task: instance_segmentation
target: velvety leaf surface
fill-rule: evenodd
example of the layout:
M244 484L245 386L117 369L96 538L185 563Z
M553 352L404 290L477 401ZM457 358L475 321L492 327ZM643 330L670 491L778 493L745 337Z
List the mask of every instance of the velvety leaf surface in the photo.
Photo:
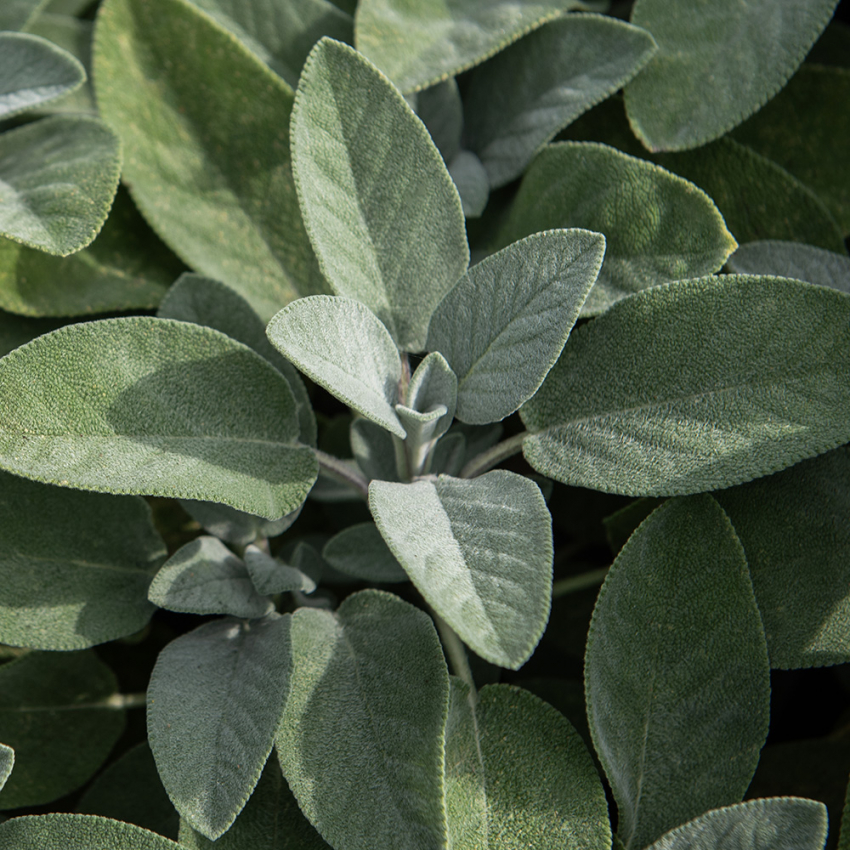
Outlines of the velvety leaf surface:
M606 243L602 235L580 230L555 230L530 236L473 265L441 302L432 317L427 344L428 350L441 352L458 376L458 419L469 424L485 424L506 418L534 395L558 357L601 268Z
M165 544L154 527L149 506L139 497L122 498L57 488L0 472L0 536L4 542L0 554L0 643L49 650L82 649L136 632L145 626L154 610L147 600L148 585L166 555Z
M234 509L226 505L209 502L180 499L180 506L206 530L218 538L239 546L245 546L261 537L273 537L282 533L290 527L300 514L301 507L277 520L268 520L259 516Z
M0 789L1 791L9 777L13 769L15 757L13 748L0 743Z
M582 310L583 317L601 313L613 303L640 290L669 281L718 272L736 244L712 200L692 184L659 167L600 144L552 143L541 151L529 167L497 240L499 245L505 245L536 231L572 226L602 233L606 240L606 254L599 277Z
M120 143L116 135L99 119L82 116L55 116L8 131L0 135L0 180L4 187L0 208L0 236L57 256L65 256L86 246L93 240L105 221L116 192L121 165Z
M492 188L501 186L520 176L538 149L581 114L619 89L639 71L656 50L655 42L648 32L611 17L596 15L572 14L553 20L498 54L474 72L464 103L465 137L467 146L477 153L484 165Z
M122 137L126 159L124 175L143 214L166 243L193 269L235 287L265 321L295 296L326 290L301 222L289 159L289 117L293 96L291 88L233 36L185 0L151 0L142 4L124 0L108 0L100 9L94 47L96 92L101 113Z
M772 667L795 668L850 662L850 568L846 555L850 542L850 452L842 447L771 476L715 494L728 515L744 547L767 638Z
M523 444L524 455L536 470L564 483L633 495L680 495L731 486L779 470L848 441L846 366L850 341L850 297L833 290L778 278L728 275L669 284L639 293L572 334L561 357L538 392L520 411L532 435Z
M369 488L369 505L384 540L426 600L476 653L498 665L516 670L530 657L545 627L551 604L552 549L551 518L539 488L530 480L511 472L498 470L468 481L440 475L435 481L422 480L409 484L372 481Z
M16 114L41 105L73 91L82 85L86 77L84 68L73 56L42 38L28 34L8 32L0 32L0 118L5 120Z
M731 272L746 274L771 275L795 278L850 293L850 257L805 244L775 240L764 240L741 245L729 259L727 265Z
M390 594L369 590L348 597L335 614L317 609L300 609L293 617L293 676L291 692L276 740L276 748L285 775L304 813L336 850L373 850L378 847L437 848L445 847L445 817L443 795L443 746L449 687L448 674L437 634L428 615Z
M231 826L255 787L273 745L274 737L289 691L291 666L290 616L273 615L249 624L228 618L211 622L170 642L160 654L152 674L148 691L148 737L161 779L179 814L195 829L214 841Z
M734 134L735 138L777 163L814 190L825 203L841 226L844 235L850 234L850 166L843 141L850 133L850 116L846 107L850 94L850 68L832 68L804 65L773 101L739 128Z
M46 815L18 817L0 825L0 850L102 850L180 850L181 846L163 837L136 826L118 821L90 815L66 814L50 814Z
M314 592L317 586L315 578L284 562L267 554L255 546L248 546L245 551L244 556L245 563L252 582L258 593L270 595L293 591L300 591L308 594Z
M350 428L350 440L352 452L359 467L369 480L374 479L395 481L400 479L396 465L396 450L394 438L386 429L364 418L354 418Z
M631 22L650 31L658 44L658 51L641 73L624 89L631 127L649 150L678 150L697 147L722 136L760 108L787 83L829 21L837 4L835 0L808 0L778 9L770 0L742 3L733 0L719 0L705 5L671 4L662 0L637 0L631 15Z
M327 296L315 296L297 300L279 312L268 325L267 332L270 342L305 374L355 410L400 437L405 437L405 431L393 409L401 376L401 361L398 350L387 329L367 306L353 299Z
M647 850L822 850L827 835L827 814L824 804L811 800L788 797L754 800L711 811L667 833L651 845Z
M124 711L110 701L118 687L112 672L89 650L72 653L33 652L0 666L0 741L15 749L15 768L0 794L0 810L47 803L74 790L87 781L105 760L124 728Z
M407 582L409 577L388 547L374 523L369 522L352 525L332 537L325 545L322 551L322 557L336 570L368 582Z
M422 0L414 4L398 0L359 0L355 19L355 46L374 63L404 92L421 89L468 69L497 53L519 38L570 9L589 8L599 4L577 2L573 0L439 0Z
M399 93L379 71L350 47L325 39L318 44L306 62L297 92L292 129L293 168L306 227L323 272L336 293L362 301L379 317L402 349L422 350L432 310L465 270L469 259L463 215L457 191L430 136Z
M45 6L48 0L5 0L0 9L0 30L23 30L29 22L35 18L41 8Z
M436 84L418 93L416 97L417 102L416 109L417 115L424 123L435 144L446 162L450 163L459 152L464 122L464 106L455 78L451 78Z
M711 497L703 495L666 502L641 525L615 560L599 594L588 636L585 664L585 684L588 716L594 744L617 801L619 820L618 834L627 850L644 847L666 831L712 808L739 802L750 782L769 726L770 682L767 649L743 550L725 514Z
M475 218L481 215L487 203L489 196L489 182L486 170L477 155L468 150L461 150L447 165L449 173L455 185L460 197L464 216L468 218Z
M0 361L0 393L6 401L0 436L0 465L13 472L47 482L93 490L213 500L272 519L294 510L303 502L316 476L316 462L311 450L297 443L298 428L292 394L283 376L251 350L213 330L171 320L137 317L72 325L33 341Z

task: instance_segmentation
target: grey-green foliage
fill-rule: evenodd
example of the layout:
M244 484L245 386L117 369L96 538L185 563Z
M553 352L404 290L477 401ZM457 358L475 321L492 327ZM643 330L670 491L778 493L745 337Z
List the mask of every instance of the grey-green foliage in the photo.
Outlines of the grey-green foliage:
M0 789L1 791L13 769L15 757L13 749L4 744L0 744Z
M657 49L650 33L614 18L597 15L571 14L553 20L523 38L477 69L473 75L464 101L465 143L481 158L492 189L501 186L521 175L537 150L581 114L619 89L639 71Z
M80 787L104 762L124 728L124 710L110 701L117 690L117 682L111 671L89 650L70 653L30 652L0 666L0 741L16 750L14 771L0 793L0 810L48 803Z
M374 66L348 46L325 38L310 53L299 83L293 114L292 136L293 166L304 221L324 275L336 293L363 301L381 320L401 348L414 351L423 349L430 315L442 296L453 286L467 266L469 256L462 209L455 187L429 134L396 89Z
M660 50L624 91L630 124L649 150L676 150L694 148L720 137L759 109L786 84L829 21L837 4L835 0L806 0L784 7L779 15L772 0L743 3L732 0L720 0L700 6L672 3L662 0L637 0L631 14L631 22L651 32Z
M441 352L458 376L458 418L467 424L484 424L499 421L515 411L536 392L557 359L598 274L605 250L605 239L598 234L580 230L556 230L530 236L473 266L443 299L432 316L427 343L428 350Z
M350 425L350 440L352 452L359 467L369 480L374 479L394 481L400 479L396 459L396 450L395 439L389 431L369 419L355 418Z
M52 101L79 88L86 79L85 69L72 55L38 36L22 33L0 32L0 118L5 120L19 113Z
M290 615L273 614L260 620L242 621L226 618L213 621L169 643L160 654L152 674L148 691L148 738L163 783L178 813L195 829L214 841L231 826L253 791L269 755L289 691L291 665Z
M827 832L827 813L824 804L812 800L789 797L750 800L746 802L710 811L667 833L646 850L823 850Z
M253 351L214 330L172 320L136 317L71 325L29 343L0 361L0 392L5 400L4 420L0 428L0 467L36 480L105 492L146 494L219 501L273 520L296 509L304 500L317 475L314 452L298 443L298 425L292 393L284 377Z
M742 548L724 512L710 496L702 495L666 502L644 521L617 557L599 593L588 636L585 665L585 682L588 717L594 745L610 782L618 808L618 834L627 850L643 848L667 830L712 808L739 802L752 778L768 728L770 701L770 673L765 637Z
M0 825L0 850L91 850L96 847L100 850L181 850L181 845L161 836L131 824L92 815L66 814L50 814L14 818Z
M122 138L126 159L124 175L142 212L163 240L196 271L235 287L265 321L295 296L326 291L301 221L289 160L289 121L293 90L233 36L185 0L157 0L138 5L127 0L107 0L100 9L94 43L94 80L101 114Z
M677 282L647 290L621 302L573 334L540 390L520 411L531 436L523 444L524 455L537 471L564 483L633 495L681 495L734 485L776 471L840 445L850 437L844 409L850 388L846 385L848 346L850 342L850 297L834 290L779 278L729 275Z
M584 228L604 234L607 252L598 279L583 308L582 316L601 314L609 305L642 289L669 281L718 272L736 244L712 200L694 185L660 167L599 144L561 142L545 147L529 166L507 216L498 233L496 246L503 246L537 231L566 227Z
M467 481L442 475L433 480L421 480L410 483L374 481L369 486L369 505L384 540L428 603L475 652L493 663L516 670L530 657L545 628L551 604L552 549L551 518L537 484L512 472L497 470Z
M0 603L0 643L49 650L81 649L136 632L145 626L154 610L147 600L147 591L153 575L166 556L165 544L153 525L150 509L140 497L115 498L101 494L74 492L0 473L0 535L4 541L0 554L0 583L4 589Z
M764 240L741 245L726 263L731 272L747 274L772 275L795 278L850 293L850 256L799 243L776 240Z
M254 586L259 593L271 595L292 591L298 591L309 594L316 590L320 571L312 576L313 570L303 571L267 554L256 546L250 545L244 551L244 562ZM299 542L296 546L296 551L306 545Z
M416 97L416 113L423 122L446 163L450 163L461 150L461 141L464 123L464 106L455 77L451 77L418 93Z
M365 581L376 582L403 582L408 580L407 574L389 548L373 522L353 524L332 537L325 545L322 551L322 557L335 569L343 573Z
M217 537L238 546L245 546L262 537L273 537L281 534L291 526L300 514L300 507L278 519L268 520L259 516L234 509L227 505L211 502L180 499L180 506L206 530Z
M447 164L448 171L456 187L461 200L463 213L466 218L475 218L481 215L489 199L489 182L486 169L476 154L468 150L460 150Z
M335 613L303 608L292 617L293 675L290 694L275 743L282 769L304 813L329 843L340 850L373 850L378 847L444 848L446 831L443 792L444 734L450 682L437 635L429 616L391 594L369 590L348 597Z
M0 11L0 30L7 30L12 31L24 29L36 16L43 7L47 4L48 0L5 0Z

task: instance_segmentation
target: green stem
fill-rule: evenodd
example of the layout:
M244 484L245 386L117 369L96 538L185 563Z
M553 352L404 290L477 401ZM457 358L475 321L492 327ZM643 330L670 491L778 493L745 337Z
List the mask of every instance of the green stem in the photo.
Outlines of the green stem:
M318 449L313 449L320 466L326 473L360 491L364 497L368 497L368 490L369 482L362 473L346 464L341 460Z
M598 569L589 571L575 576L557 581L553 583L552 596L556 598L575 592L593 587L602 583L611 567L604 567Z
M466 464L459 474L459 478L473 478L486 472L504 460L520 452L525 439L530 435L528 431L524 431L497 444L478 455Z
M474 681L463 642L456 633L432 608L431 613L434 620L450 665L452 672L460 678L469 686L471 695L477 695Z

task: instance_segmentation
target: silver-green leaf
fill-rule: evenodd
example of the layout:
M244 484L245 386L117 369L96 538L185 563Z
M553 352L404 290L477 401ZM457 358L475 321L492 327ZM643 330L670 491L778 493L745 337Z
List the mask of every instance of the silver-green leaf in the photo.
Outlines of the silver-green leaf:
M100 850L181 850L182 845L142 828L130 824L93 815L67 814L50 814L14 818L0 825L0 850L92 850L96 847Z
M244 561L252 582L258 593L270 595L296 591L308 594L316 590L318 576L312 576L301 570L267 554L256 546L249 545L244 552ZM300 542L296 547L296 552L306 545Z
M9 777L13 769L15 760L14 749L3 744L0 744L0 789L1 791Z
M336 570L364 581L373 582L407 582L409 577L388 547L374 523L369 522L352 525L332 537L325 545L322 551L322 557Z
M850 293L850 257L810 245L778 240L763 240L740 245L727 262L728 270L739 274L780 276L793 278Z

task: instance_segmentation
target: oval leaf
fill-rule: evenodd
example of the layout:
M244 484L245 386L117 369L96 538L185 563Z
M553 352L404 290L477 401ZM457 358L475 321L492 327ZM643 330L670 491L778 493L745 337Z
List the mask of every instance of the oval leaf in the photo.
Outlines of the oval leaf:
M316 578L267 554L256 546L251 545L246 548L244 555L245 564L254 586L260 594L274 595L286 592L297 591L308 594L312 593L316 590L317 584ZM296 548L305 546L300 542Z
M741 274L758 275L772 275L793 278L850 293L850 257L810 245L776 240L764 240L741 245L729 259L727 265L730 271Z
M91 815L63 814L17 817L0 825L0 850L91 850L96 847L100 850L181 850L181 845L139 827L118 821Z
M350 526L332 537L325 545L322 551L322 557L336 570L364 581L373 582L407 582L409 577L388 547L374 523L369 522Z

